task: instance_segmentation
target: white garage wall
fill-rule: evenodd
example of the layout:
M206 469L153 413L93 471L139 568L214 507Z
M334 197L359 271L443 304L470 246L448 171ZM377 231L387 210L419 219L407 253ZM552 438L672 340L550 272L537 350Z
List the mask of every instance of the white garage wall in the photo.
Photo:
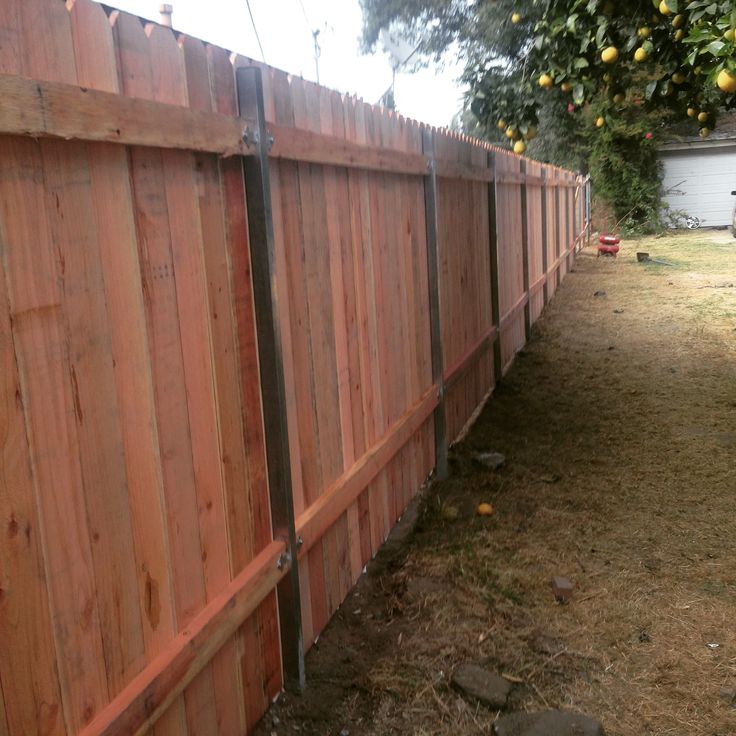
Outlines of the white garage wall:
M736 188L736 145L734 146L706 148L661 152L661 158L664 164L663 197L673 210L682 210L689 214L699 217L703 226L719 226L730 225L732 209L736 198L729 193Z

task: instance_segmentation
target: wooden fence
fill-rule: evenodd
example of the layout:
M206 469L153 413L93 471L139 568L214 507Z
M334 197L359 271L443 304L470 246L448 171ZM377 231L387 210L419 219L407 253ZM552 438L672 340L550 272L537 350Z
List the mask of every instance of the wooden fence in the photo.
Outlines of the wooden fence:
M586 231L582 178L448 132L436 131L140 19L82 0L2 0L0 15L0 734L244 734L259 719L286 679L303 680L303 657L427 476L445 473L447 448L506 369L567 271Z

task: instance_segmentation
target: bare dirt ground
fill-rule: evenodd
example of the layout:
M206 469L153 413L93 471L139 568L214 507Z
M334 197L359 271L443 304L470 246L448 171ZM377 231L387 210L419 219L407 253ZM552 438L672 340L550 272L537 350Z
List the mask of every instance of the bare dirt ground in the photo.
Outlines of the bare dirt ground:
M258 734L490 734L496 713L462 699L449 685L452 670L464 661L479 662L517 681L508 706L516 711L557 707L584 712L602 721L609 736L731 736L736 733L736 706L725 701L720 689L736 684L736 241L728 232L699 232L625 243L619 259L596 259L593 250L584 252L535 329L534 339L521 353L464 442L452 450L452 477L427 489L414 533L392 544L377 557L307 658L309 687L302 696L284 695L266 716ZM569 576L576 589L568 605L556 604L548 582L555 575ZM494 473L473 462L474 452L489 450L505 453L507 465ZM491 502L495 512L487 519L474 514L479 501ZM672 265L636 263L637 249Z

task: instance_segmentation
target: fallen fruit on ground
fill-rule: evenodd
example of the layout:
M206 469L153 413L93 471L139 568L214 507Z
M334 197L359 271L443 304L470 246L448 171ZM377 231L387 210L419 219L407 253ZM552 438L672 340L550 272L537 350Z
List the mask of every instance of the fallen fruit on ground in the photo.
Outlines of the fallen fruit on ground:
M488 516L492 515L493 511L493 506L489 503L484 503L479 504L477 508L477 514L481 516Z

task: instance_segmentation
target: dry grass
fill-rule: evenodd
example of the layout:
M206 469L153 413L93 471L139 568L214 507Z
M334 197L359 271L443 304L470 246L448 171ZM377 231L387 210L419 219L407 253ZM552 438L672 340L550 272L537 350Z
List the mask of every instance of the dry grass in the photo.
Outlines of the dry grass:
M284 734L295 726L305 733L396 734L488 734L494 714L463 701L448 684L453 667L468 659L484 662L517 680L511 705L519 709L558 707L580 710L603 720L608 736L724 736L736 734L736 710L718 697L721 686L736 685L736 340L736 242L727 232L704 232L626 243L618 259L595 259L594 252L584 253L539 324L537 333L452 459L452 478L430 489L416 532L406 547L388 552L348 601L308 662L314 684L303 699L287 699L278 707ZM567 575L576 587L572 603L555 604L548 584L553 575ZM472 453L492 449L505 453L508 464L495 474L473 464ZM674 265L636 264L635 251L643 250ZM473 515L479 501L491 501L496 512L489 520ZM313 718L314 703L329 703L328 714ZM329 673L343 681L338 689L324 688ZM350 653L347 671L341 658Z

